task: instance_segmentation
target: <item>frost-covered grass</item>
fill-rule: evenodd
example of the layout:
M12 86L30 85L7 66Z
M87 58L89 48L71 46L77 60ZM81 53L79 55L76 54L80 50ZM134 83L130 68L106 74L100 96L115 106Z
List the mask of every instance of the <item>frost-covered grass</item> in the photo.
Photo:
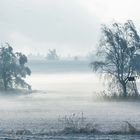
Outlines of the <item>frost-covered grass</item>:
M53 74L40 74L34 75L28 79L34 90L32 94L18 94L22 96L17 96L6 98L9 96L3 97L0 96L0 138L2 137L14 139L21 139L23 138L32 140L51 139L63 140L63 139L74 140L81 139L79 140L95 139L113 139L113 140L118 138L127 140L129 136L129 138L135 139L135 136L139 138L140 122L140 112L139 110L140 102L107 102L101 101L97 102L94 97L96 91L102 90L98 81L94 74L88 73L90 74L64 73L58 73ZM124 122L125 121L129 122L137 130L133 131L130 131L128 123Z
M108 94L107 92L101 92L99 93L95 93L99 96L97 96L97 100L102 101L119 101L117 102L121 101L119 102L126 101L124 102L128 101L132 102L133 100L133 102L138 101L140 101L140 94L138 95L129 94L125 97L121 94L116 93L112 93Z
M34 140L53 139L62 140L60 139L73 140L77 140L75 139L84 140L89 139L89 140L107 139L112 140L117 139L121 139L125 140L130 139L136 139L138 140L140 137L140 130L135 127L137 126L132 125L129 121L122 122L121 128L107 131L102 131L98 125L92 122L90 122L86 121L86 116L85 118L82 112L81 115L73 114L69 116L59 117L58 121L60 129L54 130L41 130L37 132L27 129L17 129L1 130L0 133L0 140L2 139L5 140L15 140L24 139ZM57 125L56 125L57 127L59 126Z
M98 135L82 136L75 136L71 135L61 136L42 136L44 137L36 136L27 136L29 135L21 136L13 136L15 137L9 136L7 136L3 135L5 136L0 136L0 140L138 140L140 139L140 135Z
M121 126L118 130L117 128L113 130L104 131L100 128L103 127L98 125L98 124L91 122L86 121L86 119L83 115L83 113L82 112L81 116L75 114L69 115L71 116L66 116L62 118L59 119L59 122L60 120L62 127L63 125L63 129L62 130L57 132L56 134L78 134L91 135L95 134L93 135L137 135L135 134L140 135L140 130L135 127L134 125L127 121L122 122Z
M100 134L100 132L96 127L96 125L91 122L87 122L85 117L84 116L82 112L81 116L79 115L77 115L73 113L72 115L63 117L64 118L59 118L60 125L64 126L63 127L62 131L59 131L63 134Z

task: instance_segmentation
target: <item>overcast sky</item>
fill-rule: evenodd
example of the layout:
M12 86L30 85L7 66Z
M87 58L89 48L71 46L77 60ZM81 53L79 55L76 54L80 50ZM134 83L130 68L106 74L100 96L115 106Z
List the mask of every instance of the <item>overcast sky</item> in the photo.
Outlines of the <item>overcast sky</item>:
M108 24L113 21L124 22L129 19L132 19L139 32L140 30L140 4L139 0L0 0L0 42L9 42L13 46L16 51L21 51L25 53L37 53L46 54L49 48L56 49L59 54L64 55L70 54L77 55L86 55L90 51L95 49L98 43L100 31L101 24Z

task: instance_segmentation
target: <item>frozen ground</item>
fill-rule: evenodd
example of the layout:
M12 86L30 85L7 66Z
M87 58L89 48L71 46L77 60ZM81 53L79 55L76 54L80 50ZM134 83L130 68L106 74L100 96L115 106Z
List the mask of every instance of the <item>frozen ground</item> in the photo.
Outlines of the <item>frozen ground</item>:
M75 114L79 116L82 112L86 118L86 123L90 122L102 131L106 132L107 131L119 130L125 128L125 121L128 121L138 129L140 129L140 102L100 102L95 100L98 91L102 90L105 87L100 82L96 74L91 73L90 71L86 71L82 72L74 71L76 72L48 72L44 73L38 72L33 73L31 77L26 80L31 84L34 91L33 93L28 95L10 96L1 96L0 101L0 139L8 138L23 139L55 139L60 140L66 139L70 140L105 139L119 139L123 140L136 139L140 139L138 135L127 135L129 136L121 135L93 135L95 136L87 135L78 136L72 135L62 136L42 136L32 135L28 135L20 136L22 135L17 136L16 133L20 130L29 130L32 134L36 134L42 132L62 130L64 126L59 120L59 118L63 118L65 115L70 116L71 114Z
M138 135L126 135L128 136L122 135L105 135L99 136L101 135L85 136L45 136L41 137L37 136L14 136L16 137L10 136L4 136L6 135L2 136L1 135L0 140L139 140L140 138L140 136Z

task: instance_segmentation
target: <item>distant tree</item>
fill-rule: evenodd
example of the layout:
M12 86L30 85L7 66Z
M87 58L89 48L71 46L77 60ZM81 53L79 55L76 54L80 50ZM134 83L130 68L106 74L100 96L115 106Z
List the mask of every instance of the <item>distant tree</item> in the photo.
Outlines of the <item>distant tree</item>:
M27 62L27 58L24 54L16 52L16 53L13 52L13 48L7 43L5 44L7 45L1 46L0 51L0 73L1 87L5 89L3 90L6 90L10 88L18 88L18 87L31 89L31 86L25 82L23 78L27 77L25 76L31 74L31 70L26 66L25 65Z
M78 59L78 56L74 56L74 61L78 61L79 57Z
M46 57L47 60L59 60L59 56L57 54L55 49L51 50L50 48L48 51L48 53Z
M102 26L102 35L100 41L99 47L98 48L97 55L103 57L102 61L95 61L91 63L91 65L94 71L97 71L107 76L110 80L109 88L113 87L112 91L113 90L117 89L121 95L122 94L125 98L128 94L132 94L137 96L138 94L136 83L136 79L140 74L140 36L139 36L133 23L131 20L130 20L125 23L126 24L114 23L110 26L109 27L105 25Z

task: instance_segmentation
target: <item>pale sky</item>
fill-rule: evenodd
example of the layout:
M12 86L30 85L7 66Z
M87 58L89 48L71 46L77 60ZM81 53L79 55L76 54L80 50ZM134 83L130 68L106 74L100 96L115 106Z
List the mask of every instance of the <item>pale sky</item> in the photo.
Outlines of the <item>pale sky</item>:
M64 55L70 54L75 55L86 55L89 51L94 50L98 44L100 34L100 30L101 24L109 24L113 21L122 22L122 23L131 18L139 31L140 31L140 15L139 17L140 9L140 0L0 0L0 43L9 42L13 47L16 51L20 51L27 54L31 53L35 53L46 54L49 48L56 49L59 54Z

